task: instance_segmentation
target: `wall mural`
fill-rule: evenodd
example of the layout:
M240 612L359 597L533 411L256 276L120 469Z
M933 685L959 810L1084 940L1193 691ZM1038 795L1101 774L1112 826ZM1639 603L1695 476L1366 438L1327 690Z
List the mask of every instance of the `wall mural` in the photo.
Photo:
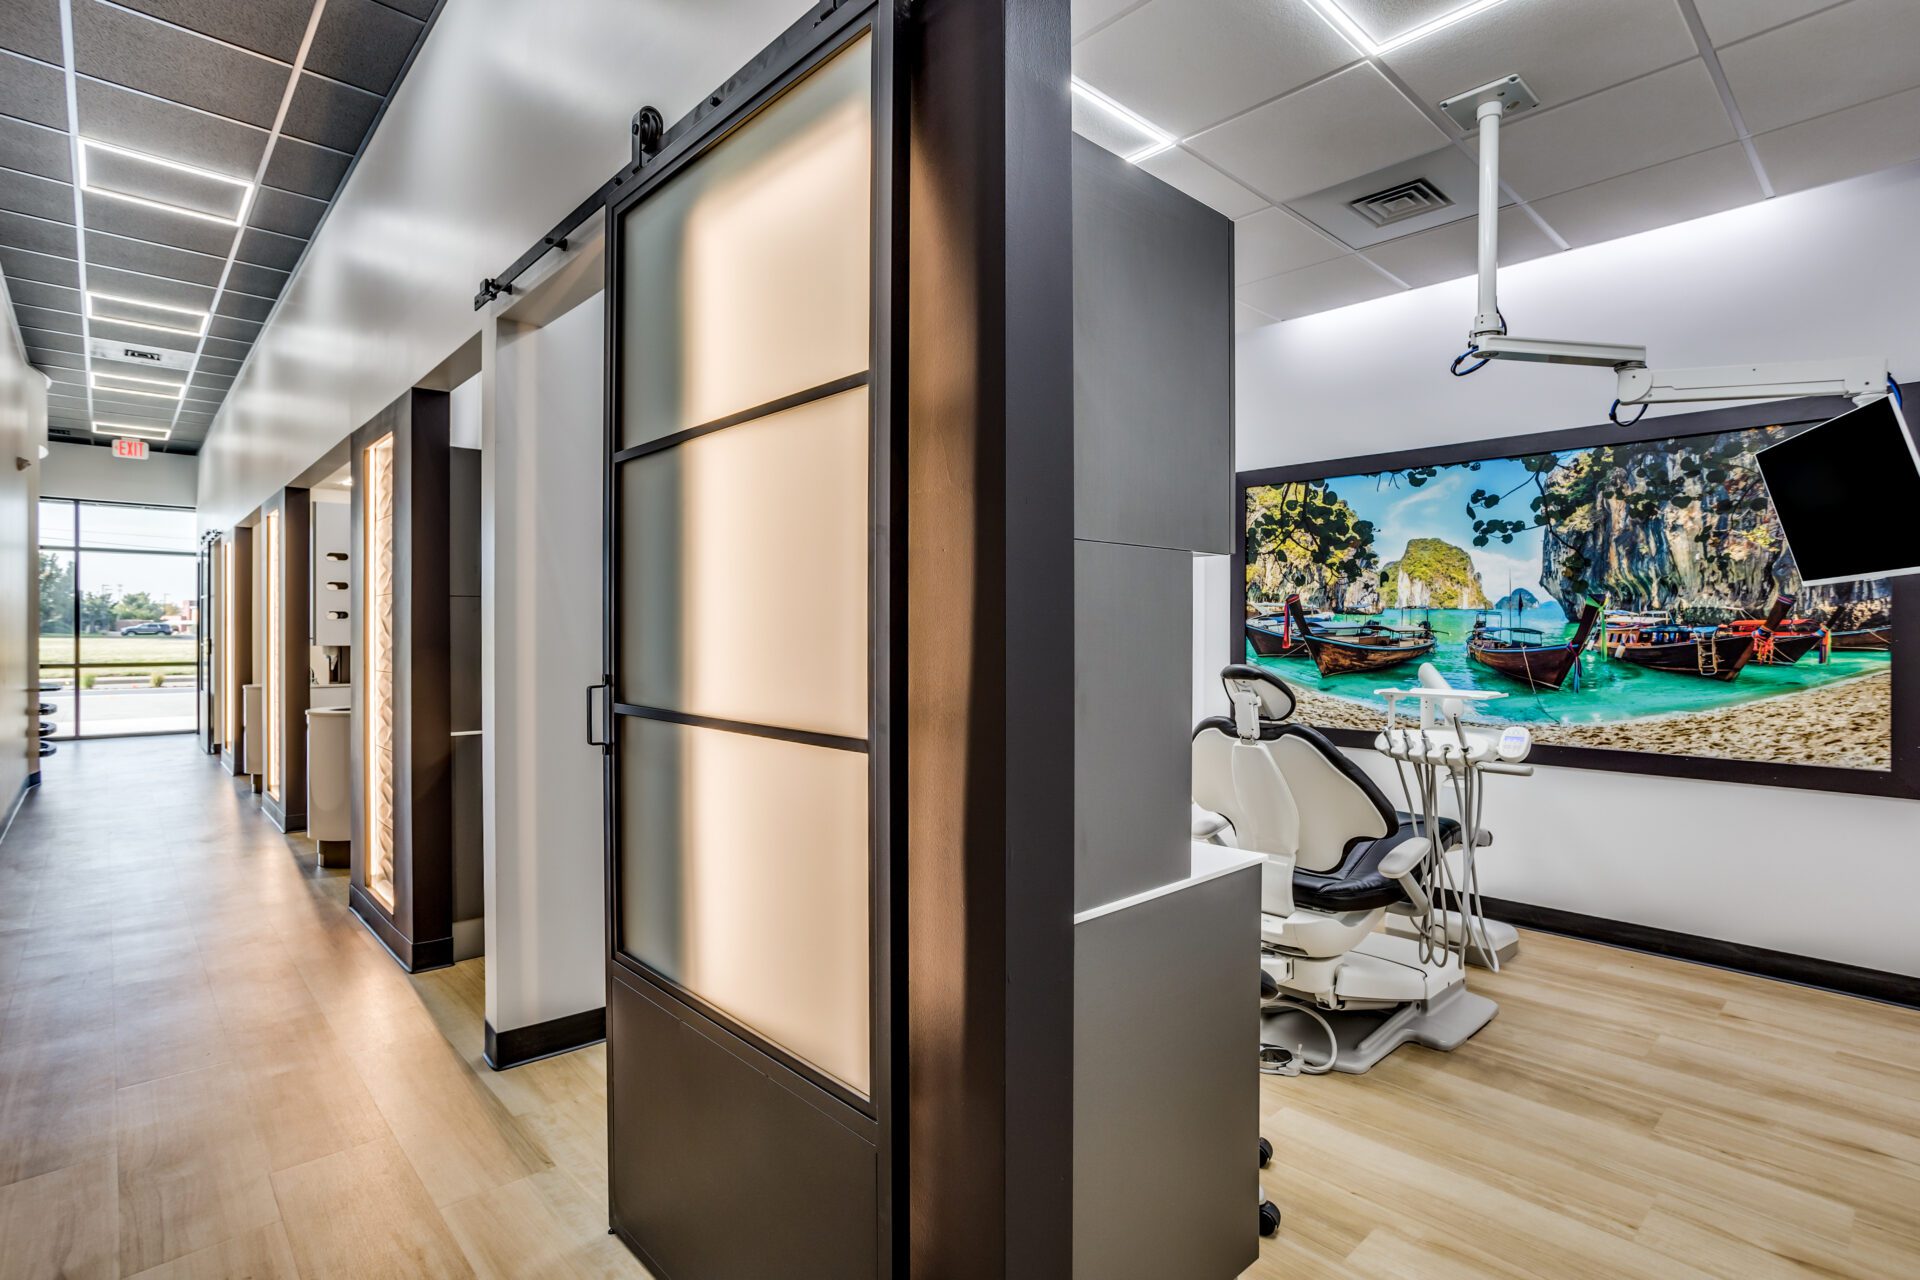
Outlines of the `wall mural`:
M1275 671L1297 690L1305 722L1370 738L1386 705L1375 690L1410 684L1421 662L1432 662L1452 684L1507 694L1475 708L1480 719L1528 726L1552 760L1626 769L1655 756L1662 771L1826 787L1837 770L1854 775L1838 789L1911 793L1895 738L1895 593L1889 579L1804 587L1751 454L1820 421L1768 422L1741 410L1666 419L1659 438L1593 428L1502 443L1539 446L1510 452L1489 446L1364 459L1365 471L1310 465L1242 475L1244 591L1236 620L1244 659ZM1684 760L1819 768L1820 777L1788 771L1672 767ZM1685 426L1743 414L1757 424L1697 434Z

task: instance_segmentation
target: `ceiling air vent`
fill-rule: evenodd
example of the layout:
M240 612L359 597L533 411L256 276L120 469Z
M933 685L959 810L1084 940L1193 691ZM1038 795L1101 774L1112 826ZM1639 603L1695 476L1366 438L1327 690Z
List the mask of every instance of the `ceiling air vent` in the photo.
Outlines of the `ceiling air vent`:
M1376 227L1382 227L1405 220L1431 214L1451 206L1453 202L1425 178L1415 178L1350 201L1349 208Z

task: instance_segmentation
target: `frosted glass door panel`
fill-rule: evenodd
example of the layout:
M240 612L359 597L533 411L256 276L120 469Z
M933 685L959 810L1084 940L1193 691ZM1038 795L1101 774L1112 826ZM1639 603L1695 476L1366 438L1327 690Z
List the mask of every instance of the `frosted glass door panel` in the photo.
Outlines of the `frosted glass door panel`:
M863 387L714 432L620 466L622 541L620 701L717 718L865 739L868 729L868 490L869 396Z
M870 1091L869 995L868 762L866 754L634 717L621 717L620 937L622 949L774 1043L864 1095Z
M804 79L625 216L623 250L622 447L630 447L860 372L868 367L871 189L870 38L862 38Z

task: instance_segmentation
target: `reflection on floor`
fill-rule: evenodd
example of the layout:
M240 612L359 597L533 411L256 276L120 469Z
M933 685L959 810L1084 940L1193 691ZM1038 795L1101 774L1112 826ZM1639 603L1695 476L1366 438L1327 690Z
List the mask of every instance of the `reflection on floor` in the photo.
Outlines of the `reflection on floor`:
M186 736L64 744L0 848L0 1277L641 1277L646 1273L606 1231L604 1051L598 1047L497 1074L481 1063L483 962L409 979L345 909L345 873L316 871L307 842L274 833L247 794Z
M1522 953L1498 976L1474 971L1468 981L1501 1005L1494 1022L1452 1055L1404 1047L1367 1075L1263 1080L1263 1131L1277 1149L1263 1184L1286 1216L1251 1276L1310 1278L1676 1277L1920 1277L1920 1013L1545 935L1523 934Z

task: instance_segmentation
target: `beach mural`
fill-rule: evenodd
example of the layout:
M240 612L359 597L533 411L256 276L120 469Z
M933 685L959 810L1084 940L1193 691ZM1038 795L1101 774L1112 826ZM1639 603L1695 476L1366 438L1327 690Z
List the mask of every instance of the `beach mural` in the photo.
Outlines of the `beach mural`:
M1781 425L1256 485L1245 488L1245 647L1248 660L1276 671L1298 691L1309 724L1365 730L1377 727L1384 704L1374 690L1409 684L1420 662L1431 661L1454 685L1498 690L1509 696L1474 708L1487 721L1525 723L1540 743L1748 761L1888 770L1892 760L1892 598L1885 579L1804 587L1751 454L1805 427Z

